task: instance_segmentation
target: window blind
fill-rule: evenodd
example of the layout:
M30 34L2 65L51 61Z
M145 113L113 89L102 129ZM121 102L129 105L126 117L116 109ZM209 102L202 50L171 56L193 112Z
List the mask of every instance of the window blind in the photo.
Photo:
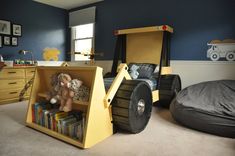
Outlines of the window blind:
M84 9L80 10L79 10L72 12L69 13L69 26L72 27L76 26L90 23L94 23L95 21L95 17L96 7L91 7L89 8Z

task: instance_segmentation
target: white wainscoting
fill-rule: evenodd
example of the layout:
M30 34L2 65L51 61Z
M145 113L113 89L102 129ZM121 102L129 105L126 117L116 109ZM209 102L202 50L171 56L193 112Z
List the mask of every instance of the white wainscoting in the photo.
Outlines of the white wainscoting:
M40 66L61 66L64 61L37 61L37 65Z
M110 60L104 60L102 61L95 61L94 65L97 66L99 66L103 68L103 74L104 74L111 71L112 66L112 62L114 61ZM85 61L81 61L77 62L73 61L75 62L68 62L69 65L74 66L85 66L90 65L89 62Z
M211 61L179 61L173 60L171 61L171 65L173 72L173 74L179 74L181 78L182 82L182 88L184 88L190 85L206 81L219 80L224 79L228 79L235 80L235 61L231 62L225 61L219 61L215 62ZM94 65L99 66L103 68L103 72L104 74L111 71L112 64L112 60L105 60L101 61L95 61ZM38 65L51 66L59 66L64 62L60 61L38 61ZM74 66L85 66L89 65L89 62L68 62L69 65Z
M182 88L184 88L190 85L206 81L218 80L225 79L230 79L235 80L235 61L231 62L225 61L219 61L215 62L211 61L179 61L173 60L171 61L171 65L173 72L173 74L179 74L181 78L182 82ZM94 64L103 68L103 73L106 73L111 71L112 63L113 62L109 60L103 61L96 61ZM80 63L76 62L70 62L69 64L74 66L79 65L85 65L84 61Z
M172 60L171 62L171 66L174 74L179 74L182 80L182 86L183 88L193 84L199 83L205 81L219 80L226 79L235 80L235 61L231 62L225 61L219 61L215 62L211 61L176 61Z

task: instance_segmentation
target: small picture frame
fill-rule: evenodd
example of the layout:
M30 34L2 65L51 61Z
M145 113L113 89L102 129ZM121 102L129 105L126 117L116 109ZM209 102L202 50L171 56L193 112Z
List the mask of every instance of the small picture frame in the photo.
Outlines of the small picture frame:
M13 24L12 27L12 32L14 36L22 36L22 29L21 25L17 24Z
M11 35L11 22L9 21L4 20L0 20L0 34L9 35Z
M16 37L12 37L11 40L11 45L14 46L18 46L18 38Z
M11 40L9 36L4 36L3 44L9 46L11 43L10 44Z
M0 36L0 48L2 48L2 36Z

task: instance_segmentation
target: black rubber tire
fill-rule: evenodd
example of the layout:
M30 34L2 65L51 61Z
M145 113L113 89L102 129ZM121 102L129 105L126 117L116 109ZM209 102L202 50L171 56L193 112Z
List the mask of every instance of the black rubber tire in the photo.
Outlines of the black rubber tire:
M167 108L169 108L171 102L175 97L177 94L181 89L181 80L179 76L180 75L162 75L160 80L159 93L159 102L160 106Z
M116 128L119 129L125 130L131 133L138 133L144 130L150 118L152 109L152 94L151 90L149 86L146 82L134 80L124 80L120 86L112 102L112 111L113 123ZM138 104L140 101L144 101L145 105L145 107L141 114L138 111Z

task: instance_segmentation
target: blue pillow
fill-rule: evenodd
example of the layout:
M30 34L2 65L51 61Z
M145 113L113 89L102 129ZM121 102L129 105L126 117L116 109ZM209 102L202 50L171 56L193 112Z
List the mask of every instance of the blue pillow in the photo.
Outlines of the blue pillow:
M141 63L130 63L128 66L130 70L132 66L135 65L139 67L137 71L138 71L139 75L138 74L138 78L149 78L147 79L151 78L153 73L154 73L155 69L157 66L157 64Z

